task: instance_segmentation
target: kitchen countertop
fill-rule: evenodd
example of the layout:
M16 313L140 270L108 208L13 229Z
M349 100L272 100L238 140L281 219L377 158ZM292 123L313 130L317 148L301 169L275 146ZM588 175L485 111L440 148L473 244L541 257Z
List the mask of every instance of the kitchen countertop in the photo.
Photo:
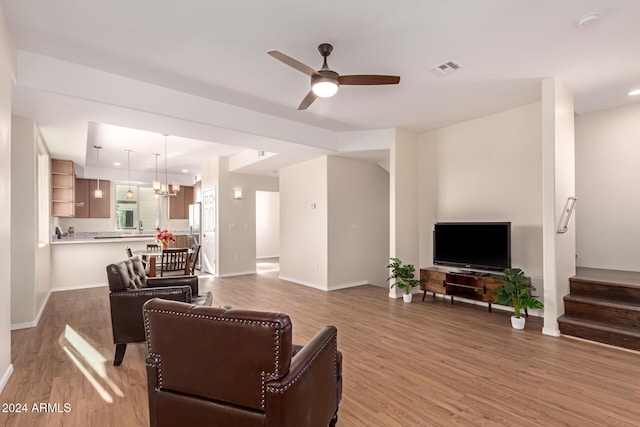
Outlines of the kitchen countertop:
M51 245L66 244L79 244L102 243L107 243L116 242L120 243L124 242L155 241L156 232L129 233L105 232L92 233L90 232L78 232L73 236L63 235L59 240L54 234L51 239ZM183 232L176 231L173 235L185 235L189 233Z

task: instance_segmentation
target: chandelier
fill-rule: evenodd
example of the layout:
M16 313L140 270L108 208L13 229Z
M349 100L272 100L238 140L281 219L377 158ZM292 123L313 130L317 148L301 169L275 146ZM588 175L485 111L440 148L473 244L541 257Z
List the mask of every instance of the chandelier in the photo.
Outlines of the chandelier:
M155 199L159 199L161 197L166 197L177 196L180 190L180 183L174 182L169 186L168 182L167 167L167 134L163 134L165 138L165 142L164 173L164 183L162 183L158 180L157 165L158 156L161 154L157 153L154 153L155 159L155 180L153 181L154 197Z

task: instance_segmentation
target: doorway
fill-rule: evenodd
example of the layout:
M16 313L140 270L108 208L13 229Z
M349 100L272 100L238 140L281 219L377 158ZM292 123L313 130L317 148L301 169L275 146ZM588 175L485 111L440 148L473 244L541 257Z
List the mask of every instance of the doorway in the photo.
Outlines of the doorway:
M203 209L202 228L201 267L202 271L215 275L216 273L216 189L213 188L203 191Z
M266 273L277 273L279 271L280 219L280 209L279 192L269 191L256 191L256 270L259 274Z

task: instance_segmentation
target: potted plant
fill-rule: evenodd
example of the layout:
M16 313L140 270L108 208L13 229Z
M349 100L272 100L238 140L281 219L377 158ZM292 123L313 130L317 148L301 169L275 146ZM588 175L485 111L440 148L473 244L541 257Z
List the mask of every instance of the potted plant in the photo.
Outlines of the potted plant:
M503 275L493 277L503 283L501 287L494 289L496 296L495 302L504 305L508 305L514 308L514 314L511 318L513 328L518 329L523 329L525 324L525 319L522 315L522 310L527 309L539 309L543 308L543 303L531 296L531 291L536 289L532 285L529 278L527 278L522 270L518 268L512 268L503 270Z
M391 275L387 280L395 279L395 281L391 287L397 286L399 289L403 289L403 299L405 303L410 303L412 300L411 288L418 285L419 281L414 278L415 270L414 265L410 264L402 265L402 261L397 258L389 258L392 262L386 267L391 269Z

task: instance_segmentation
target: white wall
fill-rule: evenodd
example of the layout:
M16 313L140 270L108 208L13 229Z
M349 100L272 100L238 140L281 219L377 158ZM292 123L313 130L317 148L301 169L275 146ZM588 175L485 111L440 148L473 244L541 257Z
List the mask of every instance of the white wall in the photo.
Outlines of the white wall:
M389 239L389 174L378 165L345 158L324 156L284 168L280 172L280 225L281 229L280 278L324 290L331 290L368 283L386 286Z
M16 73L16 48L4 17L4 13L0 5L0 198L3 202L3 209L0 209L0 233L6 242L10 241L12 233L11 228L11 98L12 86ZM0 392L8 380L13 370L11 362L11 265L11 246L6 244L0 246Z
M640 220L640 166L640 104L575 117L576 141L576 193L578 200L576 206L577 254L577 266L634 271L640 271Z
M507 111L422 134L420 138L420 165L422 177L420 181L420 266L425 267L432 265L432 226L434 221L510 221L512 225L512 265L523 269L538 286L541 282L543 272L542 257L542 185L541 118L540 103L534 103Z
M258 259L275 257L279 256L280 217L279 196L279 192L256 191L256 256Z
M225 276L256 273L256 191L278 191L279 182L277 177L268 177L229 172L229 158L220 158L218 174L219 184L217 193L218 211L218 275ZM242 191L242 200L234 200L234 192L237 188Z
M328 264L328 289L336 289L365 283L386 287L388 274L387 270L389 247L389 174L379 165L338 157L328 157Z
M327 273L328 265L328 231L327 206L328 200L327 177L327 156L284 167L280 171L280 278L326 290L328 277Z
M419 208L419 170L420 164L418 156L418 138L416 134L402 129L396 129L390 152L390 234L389 257L397 257L405 264L413 264L418 272L419 269ZM390 291L389 296L396 298L401 296L402 292L394 286Z
M50 286L49 272L50 262L50 244L45 244L39 247L39 211L37 173L38 142L41 137L38 128L33 120L12 116L12 146L11 155L12 165L21 165L12 169L12 199L11 208L12 212L11 265L11 288L12 292L11 303L11 320L13 328L35 326L49 294Z
M554 336L560 335L557 319L564 313L563 296L569 293L569 278L576 273L576 227L573 223L566 233L559 234L557 231L568 197L575 197L575 166L574 115L573 96L557 78L549 78L542 81L543 157L543 240L544 262L544 322L543 333Z

